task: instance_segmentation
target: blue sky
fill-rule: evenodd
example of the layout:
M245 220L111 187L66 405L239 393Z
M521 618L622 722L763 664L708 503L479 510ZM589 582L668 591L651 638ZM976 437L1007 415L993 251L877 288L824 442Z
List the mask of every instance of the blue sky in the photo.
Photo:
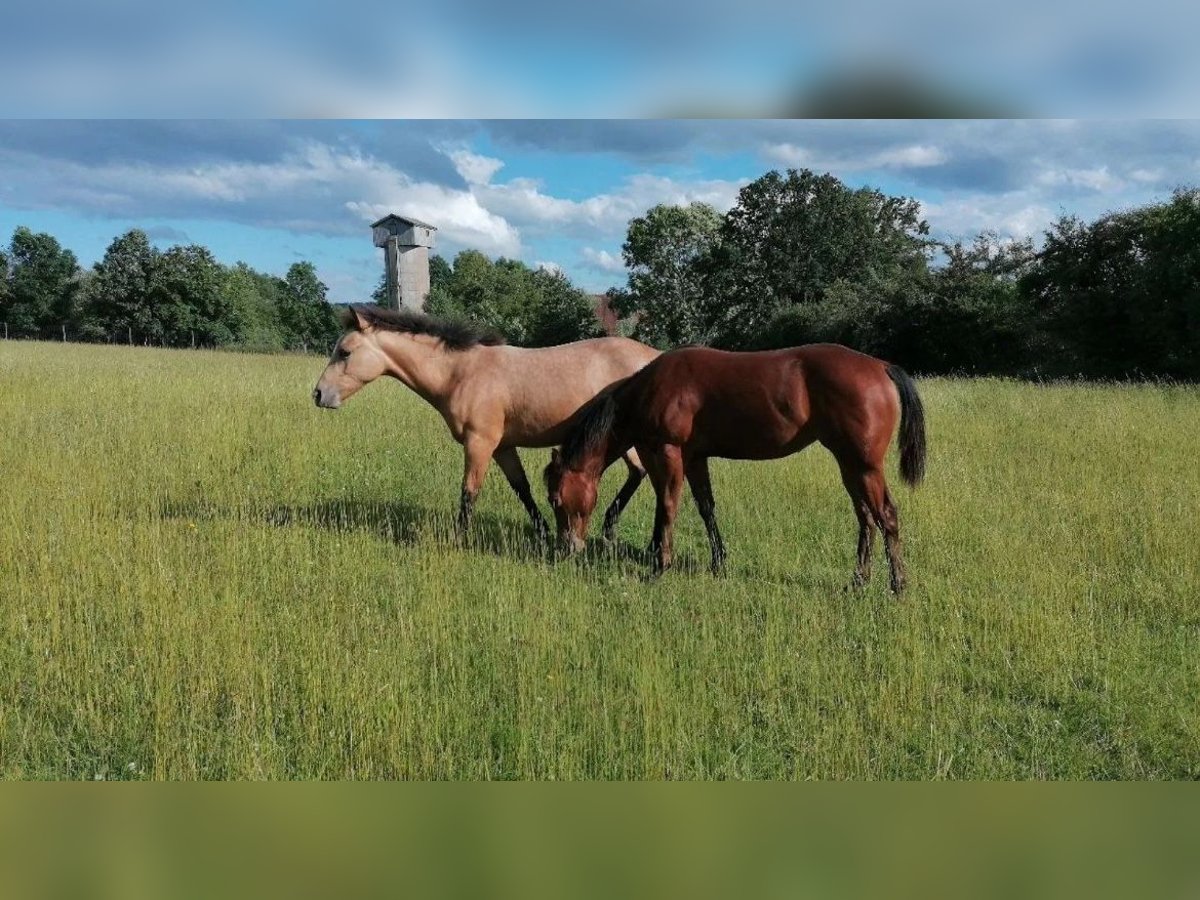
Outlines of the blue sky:
M1196 116L1200 106L1200 57L1194 50L1200 7L1177 0L1141 0L1135 6L1115 0L1011 0L1001 9L953 0L853 0L836 4L795 3L788 0L691 0L683 16L675 0L610 0L602 4L563 3L558 0L448 0L403 10L387 0L345 0L337 4L300 0L212 0L199 4L167 4L152 0L123 0L118 4L62 0L55 3L7 3L0 40L0 110L4 117L168 116L507 117L639 117L687 114L768 116L785 114L806 90L828 78L881 68L1031 115Z
M223 263L244 262L280 274L296 259L313 260L335 301L368 297L383 268L380 252L371 245L369 222L387 211L407 213L438 225L437 251L449 257L468 247L563 269L579 286L597 291L625 280L619 252L628 220L656 203L701 200L726 210L742 185L774 167L805 166L920 200L935 236L965 239L986 228L1006 237L1037 236L1062 211L1090 216L1168 195L1175 186L1200 183L1200 123L1184 121L872 121L704 120L24 121L0 121L0 237L21 224L53 234L90 266L115 236L132 227L145 229L159 246L194 242L208 246Z

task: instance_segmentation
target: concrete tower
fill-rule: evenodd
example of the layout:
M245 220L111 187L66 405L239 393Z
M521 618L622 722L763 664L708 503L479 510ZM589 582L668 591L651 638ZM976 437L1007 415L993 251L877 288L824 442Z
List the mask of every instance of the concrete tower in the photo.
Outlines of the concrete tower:
M424 222L390 213L372 224L374 245L385 250L387 297L388 307L395 309L404 308L423 310L430 289L429 250L433 245L433 237L436 227Z

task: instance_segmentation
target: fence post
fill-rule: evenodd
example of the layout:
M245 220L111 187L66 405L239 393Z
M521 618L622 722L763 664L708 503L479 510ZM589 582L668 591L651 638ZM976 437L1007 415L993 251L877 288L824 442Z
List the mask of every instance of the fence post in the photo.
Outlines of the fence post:
M66 328L64 323L62 326L62 341L66 343Z
M127 326L128 344L132 347L132 333L131 326Z
M8 338L8 324L6 320L4 323L4 335L6 341Z

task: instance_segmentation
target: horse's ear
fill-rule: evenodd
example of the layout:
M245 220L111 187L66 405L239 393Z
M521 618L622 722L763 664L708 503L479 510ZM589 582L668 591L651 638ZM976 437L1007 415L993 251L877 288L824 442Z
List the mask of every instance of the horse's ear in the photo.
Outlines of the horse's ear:
M556 447L551 450L551 464L556 467L561 466L562 457L559 449Z
M343 323L346 328L364 332L368 330L372 327L372 323L365 313L364 309L361 305L351 304L347 309L343 315Z

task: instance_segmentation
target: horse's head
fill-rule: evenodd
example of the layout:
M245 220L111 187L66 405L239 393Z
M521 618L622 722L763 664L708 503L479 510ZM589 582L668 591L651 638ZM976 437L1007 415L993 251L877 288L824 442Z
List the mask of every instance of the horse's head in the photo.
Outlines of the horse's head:
M543 474L551 506L554 512L560 541L573 553L583 549L591 517L597 503L597 479L585 472L567 466L559 449L553 449L550 461Z
M343 323L347 330L335 345L329 361L313 392L313 397L317 406L335 410L359 389L387 372L389 367L388 359L379 344L377 330L357 308L352 306L343 314Z

